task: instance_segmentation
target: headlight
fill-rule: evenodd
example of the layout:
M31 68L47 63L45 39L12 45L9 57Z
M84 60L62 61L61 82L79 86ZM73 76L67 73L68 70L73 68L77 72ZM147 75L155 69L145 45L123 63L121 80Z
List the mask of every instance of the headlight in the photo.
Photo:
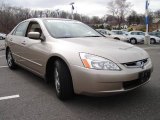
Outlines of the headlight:
M115 70L120 71L121 69L117 66L119 65L117 65L113 62L109 60L102 57L97 56L85 53L80 53L80 56L85 68L93 69L102 70Z

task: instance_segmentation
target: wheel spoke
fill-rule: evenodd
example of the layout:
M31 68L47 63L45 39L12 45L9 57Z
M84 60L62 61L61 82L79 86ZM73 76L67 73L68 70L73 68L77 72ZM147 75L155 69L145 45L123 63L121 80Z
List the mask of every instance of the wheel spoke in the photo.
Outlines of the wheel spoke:
M12 66L12 57L10 52L8 52L7 61L8 61L8 65L11 66Z
M55 68L55 84L56 90L59 94L60 90L60 87L59 74L57 70L57 68Z

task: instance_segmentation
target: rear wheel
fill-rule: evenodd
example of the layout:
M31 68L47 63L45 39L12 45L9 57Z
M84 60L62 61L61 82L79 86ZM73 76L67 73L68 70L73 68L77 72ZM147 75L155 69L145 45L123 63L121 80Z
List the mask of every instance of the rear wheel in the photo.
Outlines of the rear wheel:
M16 63L15 63L11 52L9 48L6 54L7 63L10 69L16 69L17 67Z
M131 38L130 41L131 44L137 44L137 40L135 38Z
M56 93L59 99L63 100L68 99L72 97L74 93L73 90L73 85L71 75L69 70L66 64L61 60L56 60L53 67L54 71L53 70L54 74L54 82Z
M155 44L156 43L155 39L151 38L153 39L150 39L150 44Z

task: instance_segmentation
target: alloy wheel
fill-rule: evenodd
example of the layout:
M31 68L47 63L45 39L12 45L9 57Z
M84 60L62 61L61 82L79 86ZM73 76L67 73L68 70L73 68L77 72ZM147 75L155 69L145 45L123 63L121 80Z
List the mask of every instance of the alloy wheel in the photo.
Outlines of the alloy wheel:
M12 59L13 61L12 56L10 50L7 55L7 61L10 68L12 65Z
M60 93L60 85L59 74L57 68L55 68L55 74L54 72L55 80L55 85L57 93Z

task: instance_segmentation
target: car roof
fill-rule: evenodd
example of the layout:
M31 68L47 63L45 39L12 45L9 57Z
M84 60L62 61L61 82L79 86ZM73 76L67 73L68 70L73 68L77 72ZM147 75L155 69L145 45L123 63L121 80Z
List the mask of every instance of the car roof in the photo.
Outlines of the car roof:
M132 32L144 32L142 31L129 31Z
M105 29L95 29L98 30L109 31L111 30Z
M110 30L113 31L123 31L121 30Z
M27 19L23 21L35 21L33 20L37 21L50 20L55 20L68 21L74 21L78 22L78 21L70 19L60 18L29 18L31 19Z

